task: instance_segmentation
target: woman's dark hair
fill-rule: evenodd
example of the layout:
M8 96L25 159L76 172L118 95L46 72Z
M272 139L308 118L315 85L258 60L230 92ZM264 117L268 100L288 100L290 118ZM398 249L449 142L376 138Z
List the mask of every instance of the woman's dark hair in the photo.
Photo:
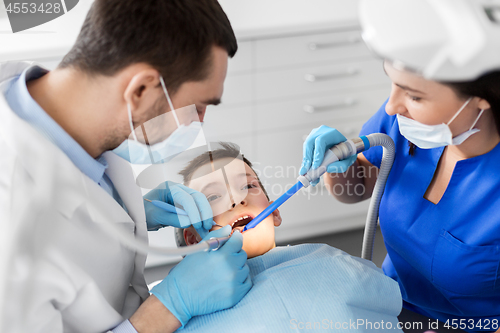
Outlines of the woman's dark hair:
M133 63L147 63L161 73L169 90L175 92L182 83L190 81L201 81L210 74L212 47L217 45L227 51L229 56L233 57L237 50L237 42L229 21L217 0L95 0L89 11L74 45L59 65L59 68L74 67L91 75L96 74L111 76Z
M495 71L486 74L473 81L453 82L441 82L444 84L452 88L457 94L459 96L465 99L469 97L478 97L484 99L490 104L493 114L497 130L500 134L500 71Z
M450 82L446 81L441 83L453 89L458 96L466 99L470 97L478 97L488 101L491 107L497 130L500 135L500 70L498 71L493 71L481 76L475 80L471 81L464 81ZM414 144L410 143L410 155L413 155L415 148Z

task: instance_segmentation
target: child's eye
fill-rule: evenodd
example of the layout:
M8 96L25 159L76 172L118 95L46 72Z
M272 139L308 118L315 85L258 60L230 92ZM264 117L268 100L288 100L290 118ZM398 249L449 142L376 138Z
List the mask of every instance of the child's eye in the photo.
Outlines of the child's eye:
M255 188L258 186L252 183L249 183L247 184L242 188L245 189Z
M208 202L212 202L212 201L216 200L222 196L214 194L212 195L207 196L207 200Z

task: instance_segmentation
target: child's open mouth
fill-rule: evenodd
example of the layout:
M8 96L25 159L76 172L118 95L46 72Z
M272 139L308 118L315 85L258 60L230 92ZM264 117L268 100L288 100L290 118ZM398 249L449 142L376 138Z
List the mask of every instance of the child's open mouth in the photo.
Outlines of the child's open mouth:
M232 230L231 234L236 230L242 231L245 225L247 225L251 220L252 222L253 217L248 215L245 215L235 220L232 225Z

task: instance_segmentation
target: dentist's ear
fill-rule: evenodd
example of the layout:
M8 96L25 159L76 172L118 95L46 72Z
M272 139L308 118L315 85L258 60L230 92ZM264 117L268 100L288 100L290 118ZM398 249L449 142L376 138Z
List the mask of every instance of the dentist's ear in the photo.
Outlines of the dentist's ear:
M162 95L162 90L161 90L158 71L144 64L133 64L126 68L120 75L120 84L124 87L123 96L125 103L130 105L133 115L134 120L139 119L141 123L145 121L143 119L151 116L143 114L152 108L157 99Z
M274 226L277 227L281 225L282 219L282 218L278 209L276 209L272 214L274 222ZM270 204L274 202L275 201L271 201Z

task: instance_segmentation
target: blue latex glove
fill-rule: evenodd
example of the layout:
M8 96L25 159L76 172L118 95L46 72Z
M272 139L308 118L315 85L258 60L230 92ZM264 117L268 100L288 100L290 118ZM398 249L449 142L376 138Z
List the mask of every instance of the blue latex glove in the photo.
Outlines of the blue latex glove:
M187 256L171 270L168 276L150 292L157 297L181 323L183 327L192 317L211 313L231 307L238 303L250 289L252 284L249 274L249 268L246 262L248 255L242 250L243 238L241 233L237 231L232 236L219 250L192 254ZM204 240L214 237L221 237L229 235L231 231L230 225L207 234Z
M329 149L335 145L348 140L338 130L324 125L312 130L306 139L303 145L303 159L299 174L304 175L310 168L315 169L319 167L323 161L323 159L327 149ZM344 160L334 162L327 166L327 173L344 173L355 161L358 156L354 155ZM319 179L311 183L314 187L319 181Z
M144 198L151 200L157 200L162 201L183 209L189 216L179 215L165 211L144 200L144 204L146 215L147 226L150 231L158 229L165 226L171 226L179 228L186 228L193 225L202 238L207 235L209 230L213 227L213 214L209 203L204 194L189 188L183 185L172 182L166 182L147 193Z

